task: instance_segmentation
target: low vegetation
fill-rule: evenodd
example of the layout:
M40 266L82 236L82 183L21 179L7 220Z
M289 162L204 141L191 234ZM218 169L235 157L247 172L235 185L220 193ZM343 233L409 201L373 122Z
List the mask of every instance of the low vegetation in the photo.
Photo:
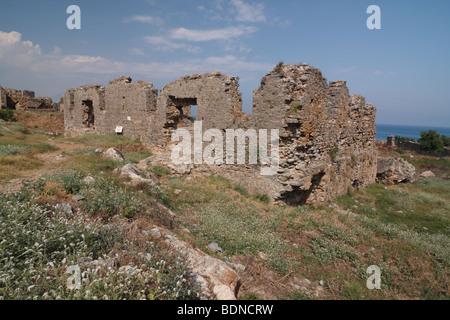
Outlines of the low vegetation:
M439 135L436 131L432 130L429 130L431 131L421 133L421 138L418 140L421 150L425 151L434 152L442 152L444 149L446 143L448 143L448 137Z
M160 224L152 203L159 200L179 216L172 230L179 238L228 263L245 265L245 271L238 271L243 283L238 298L248 300L271 298L300 300L307 299L448 299L450 291L449 273L450 253L450 181L442 178L420 179L414 183L395 186L373 185L365 189L353 189L329 206L313 207L295 207L272 204L268 195L251 193L242 185L234 184L220 176L174 177L167 168L148 161L147 174L155 179L162 191L151 190L145 185L131 186L113 171L124 163L103 158L95 149L118 148L129 162L138 163L152 154L138 141L116 136L89 135L73 138L49 137L33 129L24 134L24 126L16 122L0 123L0 178L5 185L19 177L33 178L18 191L9 191L6 186L0 194L0 299L198 299L199 285L191 277L183 256L160 241L142 235L136 223ZM404 155L419 170L429 169L448 174L450 165L447 159ZM372 265L380 266L382 273L382 290L367 290L367 268ZM81 290L70 290L66 285L69 275L66 270L75 264L81 268L83 282ZM296 279L307 279L315 283L322 281L322 295L294 288L291 283ZM214 241L222 248L222 252L213 252L206 247ZM71 204L72 212L61 210L60 204ZM83 199L75 202L74 196Z

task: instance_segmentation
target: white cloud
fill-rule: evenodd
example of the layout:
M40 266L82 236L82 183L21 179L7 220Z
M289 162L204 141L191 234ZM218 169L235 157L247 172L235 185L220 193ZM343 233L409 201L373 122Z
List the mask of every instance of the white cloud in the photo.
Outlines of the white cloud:
M161 51L169 51L180 50L182 49L188 52L194 53L198 53L202 51L200 47L196 46L194 46L182 43L178 43L170 40L165 37L161 36L148 36L144 38L145 42L153 46L158 50Z
M16 31L8 32L10 33L0 31L0 59L8 58L17 59L31 59L34 57L41 55L41 50L39 45L35 45L30 41L22 41L22 35Z
M266 22L266 18L263 12L265 7L263 3L258 3L248 4L241 0L231 0L232 5L235 7L236 13L236 20L242 22Z
M130 53L135 55L144 56L145 54L145 53L142 49L136 48L131 48L129 51Z
M163 19L159 17L155 17L147 15L136 15L126 19L124 21L125 23L134 22L138 22L155 25L156 26L160 26L164 24L164 20Z
M15 75L14 82L21 84L26 82L29 87L44 95L60 94L70 87L75 83L83 84L95 82L125 74L148 78L151 81L175 79L184 75L195 73L211 72L218 70L230 75L245 74L245 72L266 71L271 69L272 65L248 61L242 57L232 55L187 59L183 59L179 61L142 63L117 61L100 56L78 55L64 55L58 47L50 53L42 53L39 46L34 44L30 41L23 41L21 33L15 32L6 33L0 31L0 84L7 85L12 81L11 75ZM195 50L195 47L167 40L162 37L148 37L146 40L163 47L175 49ZM135 54L144 53L137 49Z
M175 29L171 31L170 36L173 39L184 40L196 42L199 42L215 40L227 40L245 35L251 34L259 30L255 27L249 26L238 26L236 27L229 27L221 29L205 30L194 30L190 29L182 28Z

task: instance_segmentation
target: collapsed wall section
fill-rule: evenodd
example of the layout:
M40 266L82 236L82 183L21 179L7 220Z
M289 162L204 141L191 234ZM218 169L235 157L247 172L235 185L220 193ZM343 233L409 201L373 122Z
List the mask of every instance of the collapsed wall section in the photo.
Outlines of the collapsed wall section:
M7 107L7 101L6 92L0 85L0 109L6 109Z
M203 128L206 130L210 128L225 129L234 127L238 118L242 115L242 97L238 87L238 83L234 77L227 77L218 72L207 74L186 76L167 85L162 89L158 102L159 120L162 124L164 129L163 133L166 139L170 140L171 133L178 128L182 127L187 128L192 127L194 119L193 112L193 108L196 108L195 120L199 121L203 121Z
M317 204L324 203L346 192L350 186L365 186L375 182L376 170L375 127L375 108L371 105L366 105L363 96L350 96L345 81L333 81L329 85L318 69L302 64L296 66L282 65L264 77L259 88L254 92L254 108L251 120L255 128L280 129L280 168L274 185L270 190L274 198L292 204Z
M65 132L71 135L73 135L98 132L96 133L103 133L106 131L105 122L107 115L105 101L105 87L98 85L87 85L79 88L67 90L63 98L64 104L64 112Z

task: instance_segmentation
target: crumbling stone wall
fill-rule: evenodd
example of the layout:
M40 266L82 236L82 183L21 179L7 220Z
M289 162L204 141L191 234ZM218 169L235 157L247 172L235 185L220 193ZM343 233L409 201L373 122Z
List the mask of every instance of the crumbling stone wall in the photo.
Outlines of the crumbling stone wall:
M64 114L65 130L67 134L73 135L96 132L99 133L105 133L106 129L105 120L107 117L105 101L105 87L100 85L88 85L75 89L71 89L67 90L63 98L64 104Z
M1 85L0 87L0 109L6 109L7 107L7 101L6 92L2 87Z
M219 174L247 187L251 192L268 194L274 200L296 205L325 203L340 195L345 194L350 186L363 187L375 182L377 166L377 154L375 146L375 107L366 103L364 97L350 94L345 81L335 81L328 83L319 70L306 64L296 65L281 65L264 77L259 88L254 92L253 111L251 115L242 114L242 101L236 78L224 76L218 72L208 74L187 76L164 86L158 98L158 90L149 83L143 82L132 83L130 77L122 77L110 82L108 89L101 86L89 86L67 90L63 100L65 113L66 131L71 134L88 132L113 133L117 125L123 127L123 135L141 138L143 142L153 146L170 147L171 134L177 129L184 128L192 131L193 124L192 107L198 106L196 120L203 120L203 130L213 129L280 129L280 167L275 176L260 176L260 165L232 165L200 166L204 170ZM191 172L189 168L179 172Z
M110 82L106 92L106 105L108 117L105 120L105 133L113 133L117 125L123 128L123 135L134 138L140 138L145 141L149 140L155 122L158 91L152 84L143 81L133 82L130 77L124 76Z
M59 111L59 104L53 102L51 98L47 97L35 97L34 91L27 90L23 90L9 89L7 88L3 89L0 85L0 108L4 109L23 110L44 110Z
M337 195L345 194L350 186L366 186L374 182L376 176L375 117L376 109L371 105L366 105L363 96L350 96L345 81L334 81L329 84L318 69L303 64L294 66L284 65L266 75L254 95L254 108L252 116L253 125L257 128L280 129L280 168L277 182L284 187L272 187L272 197L294 204L317 204L329 201ZM280 192L274 194L274 190Z
M149 138L152 128L155 124L154 118L156 114L156 106L158 91L152 84L141 81L133 83L130 77L123 76L110 82L108 88L100 85L90 85L68 90L62 98L65 117L65 127L66 133L73 135L91 132L102 134L114 134L117 127L122 127L122 135L135 138Z
M189 127L193 125L193 121L191 111L191 106L198 106L195 120L202 121L204 130L212 128L221 129L221 130L234 127L238 118L242 116L242 97L238 87L238 83L234 77L228 77L223 75L219 72L215 72L210 74L194 75L184 77L167 85L161 90L161 94L158 100L159 117L159 121L163 123L164 129L164 135L170 139L171 133L179 127Z

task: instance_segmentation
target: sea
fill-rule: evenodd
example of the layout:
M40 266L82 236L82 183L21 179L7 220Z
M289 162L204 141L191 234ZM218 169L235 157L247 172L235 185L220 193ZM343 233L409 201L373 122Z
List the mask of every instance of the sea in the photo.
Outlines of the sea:
M438 132L439 134L443 135L450 136L450 128L448 127L419 126L394 125L393 125L377 124L376 126L377 130L376 135L376 141L386 141L388 136L398 136L411 138L417 141L421 136L421 132L425 131L434 130Z

